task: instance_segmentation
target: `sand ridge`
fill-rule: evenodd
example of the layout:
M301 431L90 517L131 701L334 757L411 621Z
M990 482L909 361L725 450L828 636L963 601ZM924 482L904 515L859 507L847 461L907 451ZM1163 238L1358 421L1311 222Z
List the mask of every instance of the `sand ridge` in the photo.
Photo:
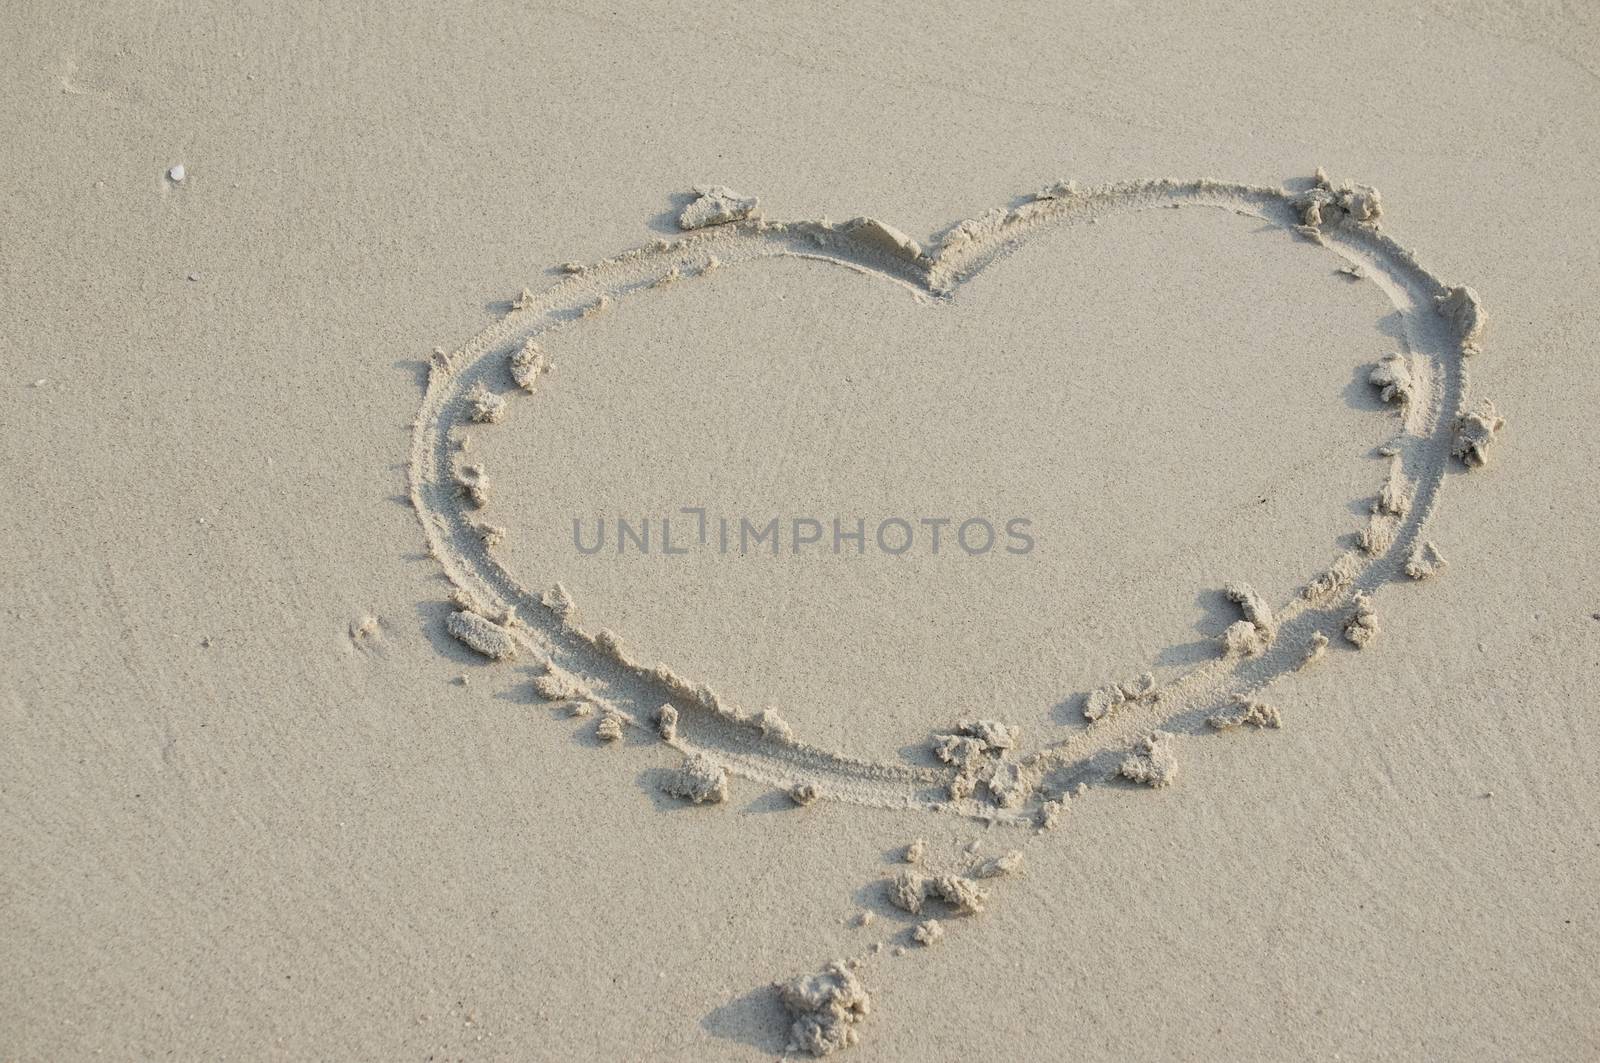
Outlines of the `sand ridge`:
M1504 421L1490 404L1470 413L1465 359L1480 352L1487 318L1476 292L1440 281L1380 228L1381 201L1376 191L1347 181L1336 188L1320 171L1310 187L1297 191L1216 181L1159 179L1086 188L1059 182L1014 205L953 225L929 251L886 223L860 217L845 222L768 220L755 211L755 200L715 185L685 209L682 224L692 231L589 265L567 264L565 278L540 294L525 290L504 318L454 352L435 356L413 434L410 494L433 553L458 591L451 632L497 660L515 655L501 634L545 670L535 692L601 709L602 723L655 731L664 699L678 714L660 738L692 760L797 796L797 804L822 798L878 807L920 809L1028 826L1051 816L1051 803L1084 783L1103 783L1161 732L1195 733L1284 674L1319 656L1332 635L1363 645L1377 629L1371 597L1383 583L1420 571L1421 532L1435 507L1451 456L1482 465ZM1242 583L1226 590L1244 613L1213 659L1164 686L1090 694L1091 726L1026 753L1007 747L975 787L972 763L952 760L945 766L872 762L808 744L774 714L747 711L668 666L633 657L619 634L583 626L571 595L560 586L539 594L502 566L492 547L505 532L474 515L491 503L489 473L468 457L467 426L483 430L505 418L507 399L529 392L547 366L543 339L604 313L617 301L723 269L788 256L826 262L896 286L925 303L951 298L963 282L1045 229L1088 223L1122 212L1181 206L1234 211L1312 238L1339 258L1346 276L1376 283L1402 319L1401 351L1371 369L1372 386L1396 408L1397 432L1381 452L1392 468L1356 550L1341 554L1294 599L1274 607Z

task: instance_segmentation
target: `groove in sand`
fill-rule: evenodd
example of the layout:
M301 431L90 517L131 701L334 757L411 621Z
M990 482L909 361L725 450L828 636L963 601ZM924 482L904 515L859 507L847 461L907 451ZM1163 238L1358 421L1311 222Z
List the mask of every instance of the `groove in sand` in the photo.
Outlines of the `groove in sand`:
M528 658L562 679L544 687L576 696L613 718L653 732L664 700L680 713L668 742L689 756L705 754L733 774L792 793L878 807L920 809L1019 824L1036 822L1065 794L1115 775L1129 750L1156 729L1191 733L1316 656L1328 640L1343 636L1359 597L1364 603L1384 584L1416 572L1418 551L1435 549L1420 535L1436 508L1461 419L1469 416L1466 359L1480 351L1486 318L1475 292L1441 282L1379 227L1377 193L1356 185L1336 189L1319 173L1316 187L1300 192L1207 180L1154 180L1085 188L1060 183L1025 201L952 226L930 252L877 220L773 222L753 213L588 265L568 264L566 278L540 293L525 291L505 317L451 354L437 351L414 425L410 467L411 497L433 554L456 589L456 604L495 629L458 619L455 627L492 640L497 656L509 656L500 631ZM1248 215L1314 240L1379 287L1400 314L1406 385L1397 435L1385 449L1393 466L1361 551L1341 557L1299 597L1270 608L1256 599L1248 611L1270 615L1273 633L1249 652L1219 655L1149 695L1122 700L1090 726L1013 761L1029 781L1028 799L1008 807L952 788L957 768L877 763L810 745L673 671L632 657L615 634L582 627L569 594L531 590L503 567L490 549L505 529L485 530L472 513L488 503L488 480L479 466L463 460L450 429L465 422L484 428L501 418L494 387L508 368L529 395L542 364L538 342L606 311L616 301L725 268L788 256L829 263L891 284L926 302L947 298L964 282L1038 233L1131 211L1174 206L1206 207Z

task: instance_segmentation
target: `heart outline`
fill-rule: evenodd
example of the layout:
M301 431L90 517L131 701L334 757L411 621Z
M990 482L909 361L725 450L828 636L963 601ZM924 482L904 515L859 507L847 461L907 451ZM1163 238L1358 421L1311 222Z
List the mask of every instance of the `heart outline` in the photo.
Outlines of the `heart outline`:
M1314 601L1302 595L1277 609L1277 635L1259 656L1223 656L1196 666L1161 688L1161 698L1134 704L1029 755L1023 764L1061 793L1104 777L1134 739L1156 726L1195 727L1216 710L1257 692L1299 665L1317 636L1337 638L1364 597L1403 574L1424 544L1421 533L1435 510L1469 389L1464 359L1477 351L1482 315L1475 293L1440 281L1376 224L1376 210L1343 210L1320 172L1316 187L1304 192L1207 180L1128 182L1081 190L1067 183L950 228L932 254L881 221L769 221L757 215L632 250L590 266L569 268L569 277L537 295L526 290L507 315L450 354L436 354L413 429L410 494L431 549L455 589L456 605L535 657L554 679L538 688L553 701L571 693L632 725L654 729L653 706L667 700L683 714L675 732L662 738L684 754L707 753L730 772L784 790L807 784L811 795L875 807L921 809L1020 824L1038 816L1043 786L1023 808L1004 808L975 797L950 797L952 770L869 761L798 742L666 667L633 659L616 635L582 626L564 589L534 594L501 565L461 499L461 458L451 432L467 419L468 395L523 343L574 326L619 299L722 267L783 255L818 260L898 284L922 300L951 298L959 286L1039 232L1132 210L1189 205L1231 210L1298 233L1366 271L1400 314L1402 354L1421 375L1411 400L1403 404L1385 492L1408 501L1402 514L1373 512L1382 536L1370 552L1346 552L1330 571L1344 573L1329 594Z

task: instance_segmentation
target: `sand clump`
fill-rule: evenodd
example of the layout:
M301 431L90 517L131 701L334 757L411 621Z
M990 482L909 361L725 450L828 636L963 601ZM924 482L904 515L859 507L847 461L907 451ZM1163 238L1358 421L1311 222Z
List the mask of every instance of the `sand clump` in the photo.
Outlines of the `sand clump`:
M679 715L678 710L670 704L664 704L656 711L655 720L658 733L663 740L669 743L673 742L676 738Z
M1229 583L1224 590L1225 597L1240 607L1244 619L1231 624L1223 633L1221 639L1224 657L1255 657L1264 652L1276 636L1277 630L1271 609L1266 602L1250 585L1243 583Z
M849 963L836 959L816 974L799 977L775 986L779 999L792 1018L787 1051L805 1052L813 1056L825 1056L856 1044L860 1038L856 1026L870 1014L871 1003L870 996Z
M952 800L961 800L973 796L980 787L986 790L991 800L1001 808L1012 808L1023 804L1038 786L1038 772L1032 766L1008 759L1008 754L1017 747L1019 732L1017 728L999 721L986 719L969 719L958 722L955 733L934 735L933 752L939 760L956 768L956 773L947 784L947 793Z
M1004 751L1016 748L1020 731L1014 726L990 719L959 720L957 729L962 735L969 736L984 744L988 751Z
M1002 759L990 766L979 778L996 804L1002 808L1015 808L1025 803L1037 784L1036 774L1030 767L1019 762Z
M1085 697L1082 711L1086 719L1097 722L1108 717L1126 704L1147 703L1154 701L1159 697L1153 673L1144 673L1135 680L1127 683L1112 683L1089 692Z
M475 464L462 465L456 474L455 481L458 489L476 508L483 508L488 504L490 493L490 480L482 465Z
M1012 850L981 862L972 872L972 877L980 879L1007 877L1021 872L1024 865L1024 853L1020 850Z
M858 242L896 257L915 261L923 258L923 250L917 242L896 228L876 219L861 216L843 224L842 229Z
M1427 540L1416 547L1406 564L1405 569L1407 576L1414 580L1423 580L1439 575L1449 564L1433 540Z
M808 806L816 801L820 795L818 788L814 784L801 782L795 784L788 789L788 795L793 803L801 807Z
M1131 753L1122 762L1118 772L1121 776L1134 782L1154 788L1163 788L1175 781L1179 771L1179 762L1174 748L1175 740L1173 734L1160 730L1155 730L1139 739Z
M902 870L889 880L886 887L886 899L895 907L914 915L920 913L928 892L927 879L924 875L908 870Z
M566 626L570 624L576 616L577 610L575 600L563 585L558 582L541 594L539 602Z
M1352 610L1344 626L1344 635L1347 641L1358 648L1366 648L1379 632L1375 609L1369 596L1357 592L1354 599Z
M536 695L546 701L559 702L577 699L585 697L587 692L581 683L571 674L550 665L545 673L536 677L533 681L533 688Z
M595 737L601 741L609 744L619 741L623 736L626 721L622 714L608 707L602 714L595 727Z
M1246 620L1241 620L1230 624L1220 637L1223 657L1256 657L1265 652L1268 643L1257 626Z
M705 753L695 753L688 756L679 768L672 772L662 784L663 791L669 795L697 804L725 802L729 796L729 779L726 768Z
M1036 825L1040 831L1050 831L1058 827L1070 808L1064 796L1043 801L1036 814Z
M1454 438L1451 454L1470 468L1478 468L1487 464L1492 446L1497 440L1497 435L1504 426L1506 420L1499 415L1492 401L1483 400L1476 411L1460 415L1456 420L1454 428Z
M1281 712L1275 707L1244 695L1235 698L1235 711L1211 715L1207 719L1208 726L1216 730L1229 730L1247 726L1263 729L1267 728L1278 729L1282 726Z
M928 880L928 892L963 915L976 914L983 911L988 895L973 879L959 875L939 875Z
M1436 308L1458 333L1460 354L1468 357L1481 353L1483 337L1487 327L1488 319L1481 300L1475 290L1466 286L1448 287L1445 293L1436 297Z
M1301 227L1311 229L1320 243L1320 228L1326 225L1352 221L1359 224L1376 224L1382 213L1381 197L1377 189L1348 180L1335 187L1324 171L1317 169L1314 187L1294 198L1292 204L1299 214Z
M449 634L468 647L493 660L508 660L516 657L518 650L517 642L508 628L468 610L457 610L446 619L446 627Z
M965 851L967 856L954 868L928 870L925 866L927 855L927 844L919 839L908 845L902 855L903 861L910 866L902 868L885 881L885 898L893 906L912 915L921 915L929 900L942 903L957 915L973 915L984 911L989 894L982 884L984 880L992 880L1021 874L1024 866L1024 853L1020 850L1012 850L984 859L977 858L978 844L975 840Z
M917 925L912 932L913 939L919 944L925 946L932 946L944 940L945 932L942 925L935 919L929 919Z
M696 186L693 190L697 198L687 205L678 218L678 227L687 231L744 220L757 214L759 207L759 199L753 196L744 196L723 185Z
M1368 376L1369 383L1379 390L1381 399L1386 402L1404 405L1411 401L1416 385L1405 356L1399 353L1389 353L1374 365Z
M491 392L481 381L467 395L468 412L469 418L473 423L488 424L498 423L504 419L507 409L507 402L503 397Z
M763 737L785 743L792 743L794 739L793 727L774 709L769 707L755 717L754 725Z
M1034 200L1043 201L1062 199L1070 199L1078 195L1080 191L1077 181L1069 179L1062 179L1042 188L1034 193Z
M1248 584L1240 582L1226 584L1224 591L1225 596L1232 602L1239 605L1244 618L1258 628L1269 639L1276 635L1276 627L1270 607L1258 592Z
M982 912L989 895L974 878L959 874L942 874L928 875L908 869L899 872L886 883L886 898L890 904L912 915L919 915L930 898L938 900L955 910L957 914L968 915Z
M531 338L509 357L509 368L514 384L529 394L536 393L538 377L549 369L548 360L540 345Z

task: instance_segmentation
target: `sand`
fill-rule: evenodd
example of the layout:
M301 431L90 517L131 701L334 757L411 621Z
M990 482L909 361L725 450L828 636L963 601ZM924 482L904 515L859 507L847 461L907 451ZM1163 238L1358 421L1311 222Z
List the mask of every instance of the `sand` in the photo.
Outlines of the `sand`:
M1342 4L1128 13L1116 8L740 12L667 3L614 12L344 8L317 18L215 7L19 10L4 44L0 449L4 760L0 760L1 1058L767 1059L836 1050L851 1058L1591 1058L1600 1052L1595 670L1600 663L1593 308L1600 20L1570 5L1433 1L1403 11Z

